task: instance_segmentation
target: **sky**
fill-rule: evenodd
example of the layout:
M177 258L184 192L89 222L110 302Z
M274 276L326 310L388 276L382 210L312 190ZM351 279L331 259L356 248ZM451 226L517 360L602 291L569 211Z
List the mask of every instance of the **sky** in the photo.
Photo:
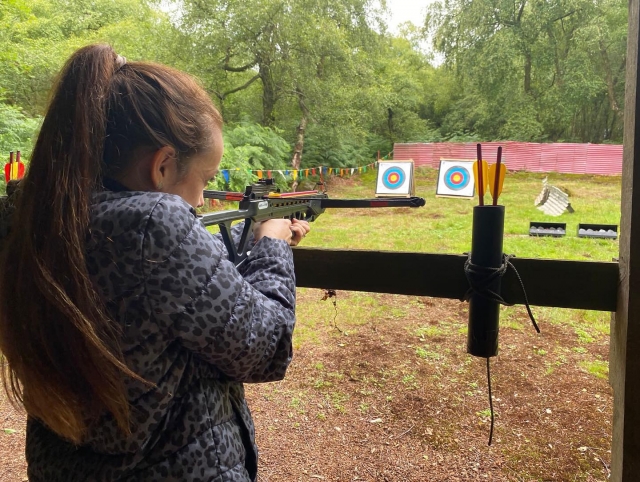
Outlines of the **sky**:
M388 20L389 29L394 32L397 32L398 25L405 22L410 21L419 26L421 26L424 20L426 8L429 4L433 3L434 0L387 0L387 7L392 15Z

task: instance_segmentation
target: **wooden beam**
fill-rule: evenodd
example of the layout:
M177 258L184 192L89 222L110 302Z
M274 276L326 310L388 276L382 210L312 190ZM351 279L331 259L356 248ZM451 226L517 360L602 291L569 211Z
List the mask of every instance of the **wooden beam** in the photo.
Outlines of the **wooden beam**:
M640 482L640 382L640 310L640 122L640 99L638 95L639 43L640 11L639 0L630 0L625 93L624 140L621 206L622 213L620 225L620 278L617 313L612 317L610 355L610 380L614 393L614 399L611 482Z
M463 269L467 256L422 253L316 249L311 248L295 248L294 252L297 286L341 290L377 292L458 299L463 297L469 286ZM519 258L511 258L522 280L530 303L534 305L606 311L615 311L618 280L618 262L592 262ZM502 294L506 301L515 304L524 304L524 298L520 284L513 270L509 269L502 280Z

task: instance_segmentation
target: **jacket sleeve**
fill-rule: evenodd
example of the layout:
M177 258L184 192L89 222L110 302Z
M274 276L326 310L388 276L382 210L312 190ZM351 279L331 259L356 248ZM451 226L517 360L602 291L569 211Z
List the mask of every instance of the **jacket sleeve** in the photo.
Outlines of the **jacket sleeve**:
M224 244L205 229L185 203L171 195L162 198L153 209L146 225L143 244L143 263L145 267L146 292L152 314L164 333L209 363L228 378L243 382L257 382L282 379L292 358L292 335L295 322L295 279L291 249L285 241L263 238L253 247L242 276L227 259Z

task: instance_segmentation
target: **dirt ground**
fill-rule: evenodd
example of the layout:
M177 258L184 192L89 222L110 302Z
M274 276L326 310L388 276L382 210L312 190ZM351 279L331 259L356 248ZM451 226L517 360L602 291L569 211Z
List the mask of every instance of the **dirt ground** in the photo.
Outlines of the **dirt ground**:
M511 311L501 327L499 356L490 360L495 414L495 429L492 446L488 446L489 426L486 361L466 355L466 304L456 301L388 295L338 293L337 317L330 300L322 301L322 290L300 290L299 306L305 308L299 316L295 357L284 382L247 386L247 396L255 418L260 457L260 482L303 481L515 481L606 481L609 473L612 409L612 394L606 378L597 376L586 369L594 362L604 365L608 356L608 336L587 335L574 325L557 323L540 316L541 335L534 332L523 308ZM25 481L24 438L24 416L12 409L0 394L0 481ZM362 319L342 320L345 307L370 302L370 311ZM322 321L312 325L305 313L313 310ZM402 305L402 312L388 308Z

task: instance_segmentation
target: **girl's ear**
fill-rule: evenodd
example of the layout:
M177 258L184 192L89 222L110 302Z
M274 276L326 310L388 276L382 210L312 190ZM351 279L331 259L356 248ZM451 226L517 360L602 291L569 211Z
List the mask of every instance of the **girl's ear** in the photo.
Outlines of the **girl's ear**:
M157 191L161 191L165 185L168 185L175 181L177 172L176 157L176 153L174 148L170 146L164 146L153 153L149 167L151 171L150 174L150 178L153 186Z

